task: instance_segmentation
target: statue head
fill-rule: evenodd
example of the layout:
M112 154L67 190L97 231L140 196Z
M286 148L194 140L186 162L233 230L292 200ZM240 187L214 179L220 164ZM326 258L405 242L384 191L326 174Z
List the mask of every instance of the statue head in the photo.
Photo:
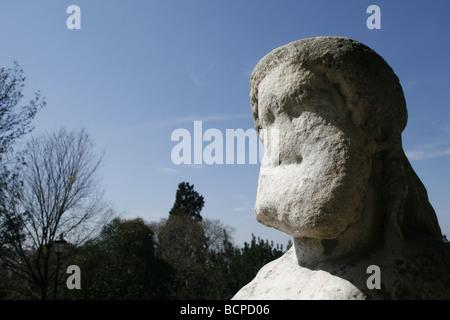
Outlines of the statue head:
M257 220L268 226L276 228L298 238L335 239L343 234L351 227L363 221L362 228L374 228L374 224L401 236L406 229L440 237L440 231L434 211L428 201L425 189L413 171L402 149L401 134L407 123L406 105L401 85L397 77L383 58L366 46L354 40L338 37L317 37L293 42L272 51L257 64L251 76L251 106L255 126L266 149L273 151L264 155L274 159L264 159L264 168L260 173L255 211ZM261 129L267 132L277 132L278 139L265 139ZM277 146L270 145L276 140Z

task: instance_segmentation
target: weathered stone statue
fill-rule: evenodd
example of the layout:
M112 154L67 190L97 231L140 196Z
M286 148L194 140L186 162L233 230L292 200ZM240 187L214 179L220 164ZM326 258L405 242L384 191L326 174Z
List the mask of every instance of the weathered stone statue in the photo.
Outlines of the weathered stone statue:
M354 40L337 37L319 37L296 41L276 49L263 58L255 68L251 77L251 105L256 129L275 130L279 136L277 148L264 141L266 149L279 150L266 155L277 159L266 159L260 173L255 210L257 220L267 226L276 228L293 236L293 247L282 257L264 266L254 280L240 290L233 299L450 299L450 247L443 239L436 215L428 200L426 189L416 175L402 149L401 134L407 123L406 103L399 80L386 62L370 48Z

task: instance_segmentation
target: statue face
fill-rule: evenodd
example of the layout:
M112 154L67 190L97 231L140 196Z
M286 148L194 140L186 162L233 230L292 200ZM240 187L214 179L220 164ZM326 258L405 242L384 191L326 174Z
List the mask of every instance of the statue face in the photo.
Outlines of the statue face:
M335 86L320 77L298 66L284 64L267 74L258 87L258 115L262 126L266 132L276 133L278 139L262 139L266 150L261 167L255 210L257 220L267 226L274 227L295 237L306 237L322 239L334 239L360 218L363 207L363 199L369 180L371 161L360 131L351 124L349 113L345 109L344 103Z

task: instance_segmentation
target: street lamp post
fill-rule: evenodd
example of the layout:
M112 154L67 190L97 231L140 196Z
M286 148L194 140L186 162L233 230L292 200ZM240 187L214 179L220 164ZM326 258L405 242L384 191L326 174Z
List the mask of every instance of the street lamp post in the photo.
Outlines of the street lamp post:
M54 243L55 248L54 248L57 255L57 262L55 279L54 290L54 300L56 300L57 296L58 274L59 276L60 260L61 254L63 253L65 246L65 245L67 241L65 240L64 239L62 233L59 238L60 239L55 240Z

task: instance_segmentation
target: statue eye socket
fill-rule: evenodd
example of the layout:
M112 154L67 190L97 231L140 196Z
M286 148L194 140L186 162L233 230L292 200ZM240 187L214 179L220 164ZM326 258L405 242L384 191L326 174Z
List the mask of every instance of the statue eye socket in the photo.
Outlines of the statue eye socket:
M266 108L264 111L262 121L267 124L272 124L274 122L275 118L273 111L269 108Z
M287 103L284 109L286 110L287 115L291 118L298 118L302 113L304 111L300 103L296 102L292 102L294 103Z

